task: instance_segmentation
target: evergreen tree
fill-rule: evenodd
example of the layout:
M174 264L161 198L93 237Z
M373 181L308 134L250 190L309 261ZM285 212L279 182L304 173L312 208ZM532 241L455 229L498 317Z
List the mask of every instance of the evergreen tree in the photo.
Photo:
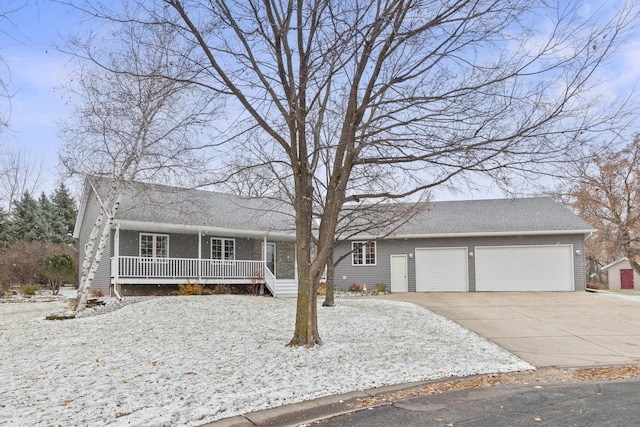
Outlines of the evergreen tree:
M5 208L0 207L0 248L5 248L10 246L10 237L9 232L11 224L9 220L8 213L3 209Z
M51 235L50 226L41 205L34 199L28 191L23 194L20 201L14 202L13 220L10 227L10 239L12 243L18 241L48 241Z
M42 236L47 242L60 243L68 243L69 237L63 219L54 205L48 198L43 191L38 201L38 204L42 212L46 224L46 228L42 230Z
M51 201L53 205L58 217L62 222L64 226L64 235L68 238L63 242L68 243L73 240L72 236L77 216L77 207L75 202L65 185L62 182L59 187L56 189L51 197Z

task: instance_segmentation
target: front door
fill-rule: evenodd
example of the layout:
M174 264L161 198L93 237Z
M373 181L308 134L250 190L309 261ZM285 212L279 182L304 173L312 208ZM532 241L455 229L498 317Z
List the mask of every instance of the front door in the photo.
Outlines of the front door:
M391 280L390 289L392 293L399 292L408 292L407 264L407 255L391 255L390 263L391 265Z
M275 262L276 258L276 247L275 243L267 243L266 248L266 265L268 269L272 272L275 277L276 274L276 270L275 272L276 264Z
M620 272L621 289L634 289L634 283L633 270L631 269L621 269Z

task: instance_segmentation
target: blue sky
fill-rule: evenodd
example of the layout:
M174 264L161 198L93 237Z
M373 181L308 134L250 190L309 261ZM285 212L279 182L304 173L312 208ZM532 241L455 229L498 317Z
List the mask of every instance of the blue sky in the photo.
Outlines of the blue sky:
M81 31L78 14L61 4L51 0L7 0L19 4L27 1L27 6L10 15L11 22L0 20L0 53L10 72L10 82L9 89L12 93L10 130L0 134L0 147L22 150L37 160L43 159L48 177L40 190L50 193L59 182L60 177L57 159L57 151L62 142L58 135L60 122L71 114L71 107L63 101L64 92L59 87L73 78L67 66L69 58L55 49L53 45L62 43L60 36ZM631 39L629 43L616 57L616 61L609 66L602 92L612 91L625 93L640 80L640 36ZM477 192L452 195L445 191L439 193L437 199L501 197L500 191L488 188ZM7 75L6 67L0 71L4 80ZM0 103L0 109L6 110L6 105ZM6 6L0 6L0 10L6 10Z
M66 65L69 59L52 47L60 41L59 33L73 31L76 18L70 15L68 9L49 0L29 1L27 5L9 15L8 20L0 21L0 54L9 70L3 69L3 79L9 79L9 90L12 95L10 106L11 113L9 130L0 134L0 146L15 150L20 150L36 161L43 160L47 177L44 181L41 190L48 193L58 184L59 174L57 168L57 151L61 143L58 136L59 122L71 112L70 106L66 105L62 98L64 93L59 90L61 83L68 80ZM2 104L3 112L7 111L8 105Z

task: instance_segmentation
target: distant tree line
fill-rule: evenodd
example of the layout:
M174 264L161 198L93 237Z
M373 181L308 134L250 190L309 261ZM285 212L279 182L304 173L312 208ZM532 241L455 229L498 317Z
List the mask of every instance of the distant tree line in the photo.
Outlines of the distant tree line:
M30 192L24 192L20 200L15 201L11 214L0 207L0 247L7 248L18 242L45 242L57 244L70 244L74 240L72 236L77 214L76 204L65 185L62 184L48 197L43 191L39 198L35 199Z
M75 283L76 273L67 271L77 265L77 252L72 235L77 215L77 206L65 185L61 184L49 197L43 192L36 200L29 191L24 192L20 200L14 201L9 214L4 208L0 208L0 297L12 294L10 288L35 285L39 286L47 285L56 293L62 282ZM51 263L60 260L73 261L65 263L64 269L56 268ZM66 273L61 277L62 270ZM49 259L49 266L45 261Z

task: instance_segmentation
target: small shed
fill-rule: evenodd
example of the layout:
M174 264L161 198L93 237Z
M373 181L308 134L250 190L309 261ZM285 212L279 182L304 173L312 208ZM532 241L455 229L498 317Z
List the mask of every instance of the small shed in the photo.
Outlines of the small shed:
M609 289L640 289L640 275L634 272L628 259L629 258L622 258L602 268L602 271L606 271L608 275L608 281Z

